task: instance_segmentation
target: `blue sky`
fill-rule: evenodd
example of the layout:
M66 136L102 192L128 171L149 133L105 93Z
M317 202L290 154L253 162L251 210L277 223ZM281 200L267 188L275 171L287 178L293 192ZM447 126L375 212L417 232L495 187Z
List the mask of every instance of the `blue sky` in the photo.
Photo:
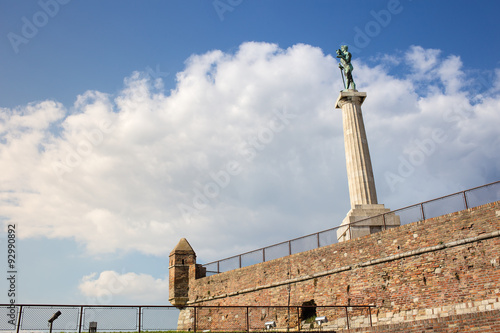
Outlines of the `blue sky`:
M6 225L15 223L18 230L18 303L53 303L168 304L168 254L181 237L187 237L203 263L339 225L349 208L341 119L333 105L342 86L334 51L342 44L349 44L354 60L354 77L359 89L368 93L363 109L380 202L393 209L498 180L500 83L498 1L313 1L295 0L145 1L7 0L0 2L0 216ZM218 179L221 184L214 195L196 205L197 195ZM410 172L400 173L401 162L423 155ZM1 238L2 267L6 267L6 226ZM6 284L0 284L0 302L7 302ZM239 168L225 183L224 177L237 161Z

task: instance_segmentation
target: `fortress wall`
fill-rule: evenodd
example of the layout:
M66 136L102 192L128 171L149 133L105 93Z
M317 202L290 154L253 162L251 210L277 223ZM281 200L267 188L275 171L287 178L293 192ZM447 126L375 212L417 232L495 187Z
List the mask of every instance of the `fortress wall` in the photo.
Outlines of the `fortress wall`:
M494 203L406 225L363 237L208 277L190 280L188 305L300 305L313 299L317 305L360 305L373 304L377 306L373 318L374 323L380 325L496 310L500 309L500 201ZM179 328L189 328L189 315L180 313Z
M446 317L438 318L388 325L381 325L371 328L358 328L345 331L347 333L366 333L370 332L387 333L398 333L402 332L407 333L436 332L455 332L457 333L472 332L478 333L483 332L487 333L500 332L500 310L491 311L476 313L472 313L461 315L453 315Z

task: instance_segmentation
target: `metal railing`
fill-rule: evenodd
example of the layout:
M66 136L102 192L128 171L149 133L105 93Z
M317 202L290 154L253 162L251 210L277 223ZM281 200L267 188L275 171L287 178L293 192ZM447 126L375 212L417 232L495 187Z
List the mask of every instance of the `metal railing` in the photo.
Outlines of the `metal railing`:
M296 238L262 248L247 252L227 258L202 265L207 269L207 275L212 275L231 270L244 267L301 252L337 243L339 238L349 232L351 237L351 227L358 223L365 223L371 219L382 218L384 222L384 229L386 229L385 222L387 216L391 215L395 215L399 216L401 225L407 224L475 207L500 200L500 181L498 181L477 187L413 205L388 212L380 215L357 221L353 223L324 230L319 232ZM342 229L341 233L337 234L338 229Z
M2 304L0 308L0 331L22 332L32 331L86 332L113 331L118 332L173 331L180 330L184 331L243 332L264 332L266 323L275 322L271 330L280 331L309 331L314 330L333 331L358 327L372 327L372 309L375 305L299 306L187 306L182 309L187 320L179 321L181 327L177 327L180 310L173 306L101 305L54 305L18 304L14 305ZM328 322L320 325L313 320L318 316L328 317ZM49 329L48 321L58 310L60 314L53 322L52 328Z

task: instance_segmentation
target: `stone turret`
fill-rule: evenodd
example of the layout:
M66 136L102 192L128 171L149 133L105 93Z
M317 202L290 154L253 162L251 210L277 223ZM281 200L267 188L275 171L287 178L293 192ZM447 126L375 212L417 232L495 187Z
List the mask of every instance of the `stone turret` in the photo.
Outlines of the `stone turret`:
M200 265L196 263L196 254L189 243L185 238L183 237L169 255L169 301L173 306L182 307L189 301L189 286L192 279L203 277L206 275L206 269Z

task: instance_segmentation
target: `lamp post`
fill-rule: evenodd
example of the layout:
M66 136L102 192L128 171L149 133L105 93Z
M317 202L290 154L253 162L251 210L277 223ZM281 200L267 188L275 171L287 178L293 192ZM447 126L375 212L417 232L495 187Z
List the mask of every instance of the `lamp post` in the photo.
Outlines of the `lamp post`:
M49 328L49 333L52 333L52 329L53 323L61 314L61 312L60 311L56 311L58 312L54 313L52 317L48 320L50 329Z

